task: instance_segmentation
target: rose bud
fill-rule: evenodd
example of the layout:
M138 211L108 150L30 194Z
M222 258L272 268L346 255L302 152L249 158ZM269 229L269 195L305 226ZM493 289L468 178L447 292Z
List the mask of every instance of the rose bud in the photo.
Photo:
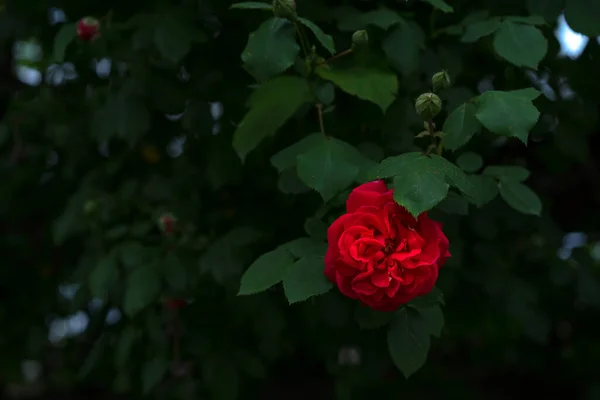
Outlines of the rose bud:
M352 41L353 47L359 47L368 45L369 39L367 30L359 30L355 32L354 32L352 36Z
M92 17L86 17L79 20L76 25L76 31L77 35L81 40L86 41L92 41L99 36L99 30L100 24L98 20Z
M447 72L446 71L442 71L433 75L432 80L432 85L433 89L435 92L439 92L439 91L447 88L451 85L451 81L449 76Z
M174 233L177 220L176 219L172 214L168 213L160 216L158 220L158 224L161 231L165 234L170 234Z
M391 312L415 298L429 293L435 285L439 270L450 256L448 239L443 232L441 223L431 220L425 212L415 218L406 209L395 202L393 196L393 189L389 189L384 181L380 180L360 185L351 192L346 203L346 213L333 222L328 229L328 247L325 258L325 276L338 287L343 295L359 301L377 311Z
M164 303L166 307L170 310L177 310L182 308L186 306L187 305L187 301L183 299L166 299Z
M440 98L436 94L432 93L425 93L418 97L415 103L415 108L417 113L424 121L428 121L434 118L441 110L442 103Z

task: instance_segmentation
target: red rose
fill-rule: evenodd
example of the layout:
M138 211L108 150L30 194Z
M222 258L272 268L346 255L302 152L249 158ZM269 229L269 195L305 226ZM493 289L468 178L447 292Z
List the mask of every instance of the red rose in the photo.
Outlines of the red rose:
M86 17L79 20L76 25L76 30L77 36L81 39L85 41L91 41L95 39L99 34L99 22L97 19L90 17Z
M432 220L424 213L415 218L404 208L397 204L393 198L393 190L389 190L382 180L364 184L354 189L349 196L346 203L347 212L336 220L328 229L328 248L325 258L325 276L336 285L344 295L358 300L376 310L383 311L392 311L416 297L426 294L432 290L437 279L439 269L450 255L448 251L449 241L442 231L442 225Z

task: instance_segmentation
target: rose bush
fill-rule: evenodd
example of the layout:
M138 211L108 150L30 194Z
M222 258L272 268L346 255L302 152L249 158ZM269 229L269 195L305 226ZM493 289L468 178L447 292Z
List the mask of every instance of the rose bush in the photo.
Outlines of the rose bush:
M378 311L392 311L416 297L429 293L433 288L437 279L439 269L450 255L448 251L449 241L442 231L442 225L432 220L424 212L417 219L393 200L393 192L383 181L379 180L361 185L352 191L346 203L346 213L333 222L328 231L328 241L329 245L325 258L325 274L329 280L336 284L344 295L360 301Z

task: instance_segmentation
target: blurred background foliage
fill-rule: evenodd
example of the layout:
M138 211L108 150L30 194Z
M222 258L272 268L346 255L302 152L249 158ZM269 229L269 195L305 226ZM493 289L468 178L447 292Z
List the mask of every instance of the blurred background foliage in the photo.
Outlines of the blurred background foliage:
M0 110L4 114L0 126L0 245L4 259L0 274L0 387L7 398L153 397L179 399L355 399L412 396L423 398L499 399L556 396L590 400L599 399L600 319L600 149L598 116L600 101L600 13L595 1L572 0L455 0L453 13L436 12L429 2L413 0L298 0L298 12L333 36L338 52L351 46L351 31L367 27L375 47L391 42L387 61L399 75L399 97L385 114L373 105L336 91L335 108L324 117L329 130L377 159L418 148L422 123L414 113L413 98L428 89L431 74L446 68L454 85L443 94L445 114L476 94L489 89L510 90L533 86L544 94L535 102L542 115L527 144L482 132L448 158L481 156L485 165L519 165L532 172L527 182L544 201L542 217L518 214L498 198L480 209L471 206L468 215L447 214L441 206L430 214L444 223L453 254L438 280L446 300L444 333L434 341L426 366L407 381L394 368L379 331L361 331L353 320L354 302L334 291L290 307L278 288L253 297L236 297L241 273L253 259L285 241L323 229L341 209L323 211L319 196L303 185L293 173L279 176L268 160L276 152L320 128L315 113L301 112L241 163L231 146L233 130L245 113L245 102L255 81L243 67L240 56L252 31L266 18L264 13L229 9L231 2L214 0L147 1L4 1L0 18ZM480 18L537 15L549 50L537 69L515 67L496 55L491 35L477 40L467 37L464 18ZM92 15L102 22L101 36L93 42L69 41L75 20ZM387 38L380 7L409 22L413 34ZM178 234L165 237L156 219L167 212L177 217ZM187 299L187 306L177 310L165 306L166 299Z

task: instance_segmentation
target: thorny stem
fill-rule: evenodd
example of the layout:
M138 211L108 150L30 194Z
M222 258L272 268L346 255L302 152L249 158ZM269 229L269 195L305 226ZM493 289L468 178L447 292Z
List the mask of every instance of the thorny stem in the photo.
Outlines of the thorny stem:
M353 51L353 49L351 48L339 53L338 53L331 57L327 60L319 64L320 65L324 65L329 63L335 60L344 56L352 53Z
M427 123L427 128L430 136L432 140L432 144L428 147L425 153L425 155L429 155L431 151L432 150L436 148L436 140L434 135L435 133L435 126L432 120L428 120Z

